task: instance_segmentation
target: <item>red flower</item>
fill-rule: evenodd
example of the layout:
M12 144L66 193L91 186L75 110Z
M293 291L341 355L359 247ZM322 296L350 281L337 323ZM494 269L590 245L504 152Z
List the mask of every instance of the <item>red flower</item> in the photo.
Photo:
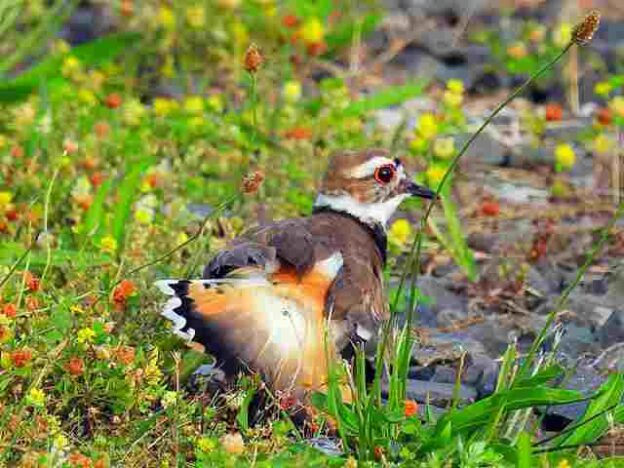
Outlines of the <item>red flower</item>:
M291 394L288 394L281 396L279 400L279 406L282 411L287 411L291 409L296 403L297 402L296 398L292 395Z
M92 185L96 188L100 186L105 179L105 177L103 173L99 172L94 172L89 178Z
M73 376L81 376L84 371L84 364L82 359L78 357L72 357L68 362L66 368L69 373Z
M597 112L596 117L598 122L601 124L606 126L611 124L613 120L613 117L611 109L607 108L600 108Z
M384 455L384 451L383 447L379 446L376 446L374 449L374 456L375 460L381 460Z
M11 208L5 212L5 216L8 221L13 222L19 219L19 213L15 208Z
M494 217L500 215L500 206L498 202L493 200L484 200L481 204L480 211L482 215Z
M307 51L308 55L313 56L319 56L326 52L327 50L327 45L325 42L321 41L322 42L318 42L312 43L307 45Z
M298 17L294 15L290 14L285 14L282 19L282 23L285 27L289 28L293 28L297 27L300 23L300 21Z
M7 317L11 318L15 318L17 312L17 308L14 304L10 303L3 305L2 313Z
M305 127L294 127L284 132L284 137L288 139L301 140L307 140L311 139L312 135L312 129Z
M545 117L547 121L561 121L563 117L563 110L560 104L554 103L546 105L545 112Z
M410 417L416 415L418 411L418 405L416 401L412 400L406 400L404 403L404 413L406 417Z
M24 367L31 361L32 357L32 353L29 349L25 348L20 350L13 351L10 356L12 362L15 367L20 368Z
M104 102L106 106L107 107L111 109L115 109L121 106L122 102L122 97L117 93L112 93L108 95L105 98Z

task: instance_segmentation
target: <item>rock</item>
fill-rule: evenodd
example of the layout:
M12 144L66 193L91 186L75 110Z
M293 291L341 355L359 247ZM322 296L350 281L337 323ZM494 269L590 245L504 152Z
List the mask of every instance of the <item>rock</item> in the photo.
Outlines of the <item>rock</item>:
M421 366L414 366L409 368L408 374L408 378L416 380L420 380L427 381L433 377L435 369L431 367Z
M339 439L327 437L314 437L316 438L307 439L307 443L314 448L320 451L324 454L331 457L341 457L344 453L340 447L340 443Z
M462 375L462 383L473 386L477 391L477 397L481 399L493 393L498 376L499 366L495 361L488 356L484 355L477 355L472 357L470 362Z
M591 364L594 369L605 372L624 372L624 342L619 342L608 348L601 353Z
M615 344L624 342L624 309L620 309L618 310L614 310L597 333L600 343L604 347L608 347Z
M542 425L542 429L549 431L560 431L572 422L578 420L584 413L587 407L588 401L565 405L561 405L538 409L538 412L543 413ZM563 382L563 387L572 390L577 390L584 395L589 395L599 387L605 379L597 373L595 369L584 364L577 367L572 375Z
M427 306L433 314L438 315L442 310L446 309L456 311L458 316L465 316L465 311L467 311L467 298L455 293L452 289L453 283L449 280L445 278L435 278L431 276L420 276L417 285L421 294L430 298L432 303ZM438 320L434 326L440 326L451 325L448 323L443 323Z
M434 374L430 381L434 382L455 384L456 380L456 375L457 373L455 369L448 366L440 365L436 366Z
M407 380L406 397L421 403L429 402L433 405L443 407L452 401L454 388L454 384L415 380ZM460 385L458 397L461 403L468 403L476 400L477 396L477 391L472 387L465 385Z

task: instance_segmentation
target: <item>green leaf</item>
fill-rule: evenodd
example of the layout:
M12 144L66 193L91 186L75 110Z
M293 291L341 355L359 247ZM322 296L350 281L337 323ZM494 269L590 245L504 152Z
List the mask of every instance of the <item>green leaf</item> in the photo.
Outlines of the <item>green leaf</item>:
M534 387L546 384L546 383L559 377L563 374L564 370L561 366L555 364L544 369L540 371L535 375L531 377L525 378L520 379L513 384L513 388L530 387Z
M256 387L252 387L247 390L236 419L238 424L241 429L245 431L249 429L249 406L253 398L256 393Z
M568 433L562 435L554 440L555 447L563 445L570 446L590 444L601 438L609 429L609 423L607 415L610 408L613 408L614 420L624 417L624 406L622 405L624 394L624 374L620 373L616 373L611 375L599 389L595 396L589 404L584 414L579 421L572 424L577 428Z
M85 216L83 227L83 236L98 240L104 227L104 217L105 213L104 206L107 196L112 186L112 180L107 178L100 186Z
M85 252L73 250L61 249L51 249L50 265L55 266L65 267L72 263L78 267L91 266L96 266L111 263L111 258L107 255L96 252ZM0 246L0 265L11 265L27 250L24 246L15 242L3 242ZM45 266L48 262L47 251L34 250L30 252L30 264L34 266Z
M112 235L115 239L120 250L123 248L127 224L131 213L133 203L139 191L139 186L143 175L147 169L153 162L152 158L145 159L129 163L127 169L127 174L122 181L117 192L117 201L113 216L112 229Z
M425 80L417 80L402 85L392 86L384 89L374 94L360 98L349 105L344 109L340 111L340 116L353 117L360 116L371 111L401 104L407 100L421 95L427 83Z
M582 395L577 391L562 389L555 389L542 387L524 388L502 391L482 400L443 416L438 422L436 432L440 432L448 422L452 423L453 431L457 433L464 433L469 432L480 427L501 410L505 412L538 406L567 404L577 402L582 399Z
M520 433L516 447L517 451L517 468L532 468L533 465L531 460L532 456L532 443L530 434L526 432Z

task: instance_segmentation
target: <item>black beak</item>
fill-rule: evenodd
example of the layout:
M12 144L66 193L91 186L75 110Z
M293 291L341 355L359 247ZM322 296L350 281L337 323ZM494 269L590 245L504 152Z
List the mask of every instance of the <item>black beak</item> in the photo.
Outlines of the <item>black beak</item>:
M423 186L417 184L408 179L404 179L401 183L401 188L403 193L409 193L410 195L431 200L435 198L435 192Z

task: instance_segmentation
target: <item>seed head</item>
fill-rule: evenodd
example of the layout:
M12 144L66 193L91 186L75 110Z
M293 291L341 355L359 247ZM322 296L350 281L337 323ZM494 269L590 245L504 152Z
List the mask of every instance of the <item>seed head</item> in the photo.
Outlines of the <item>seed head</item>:
M246 71L252 74L256 73L264 61L264 58L258 47L252 42L248 48L245 54L244 61L244 67Z
M600 12L593 10L585 16L585 18L573 28L572 35L572 41L580 46L585 46L591 42L596 31L598 30L600 22Z
M264 179L264 174L261 170L257 170L249 174L244 177L242 183L242 189L243 193L248 194L253 194L258 191Z

